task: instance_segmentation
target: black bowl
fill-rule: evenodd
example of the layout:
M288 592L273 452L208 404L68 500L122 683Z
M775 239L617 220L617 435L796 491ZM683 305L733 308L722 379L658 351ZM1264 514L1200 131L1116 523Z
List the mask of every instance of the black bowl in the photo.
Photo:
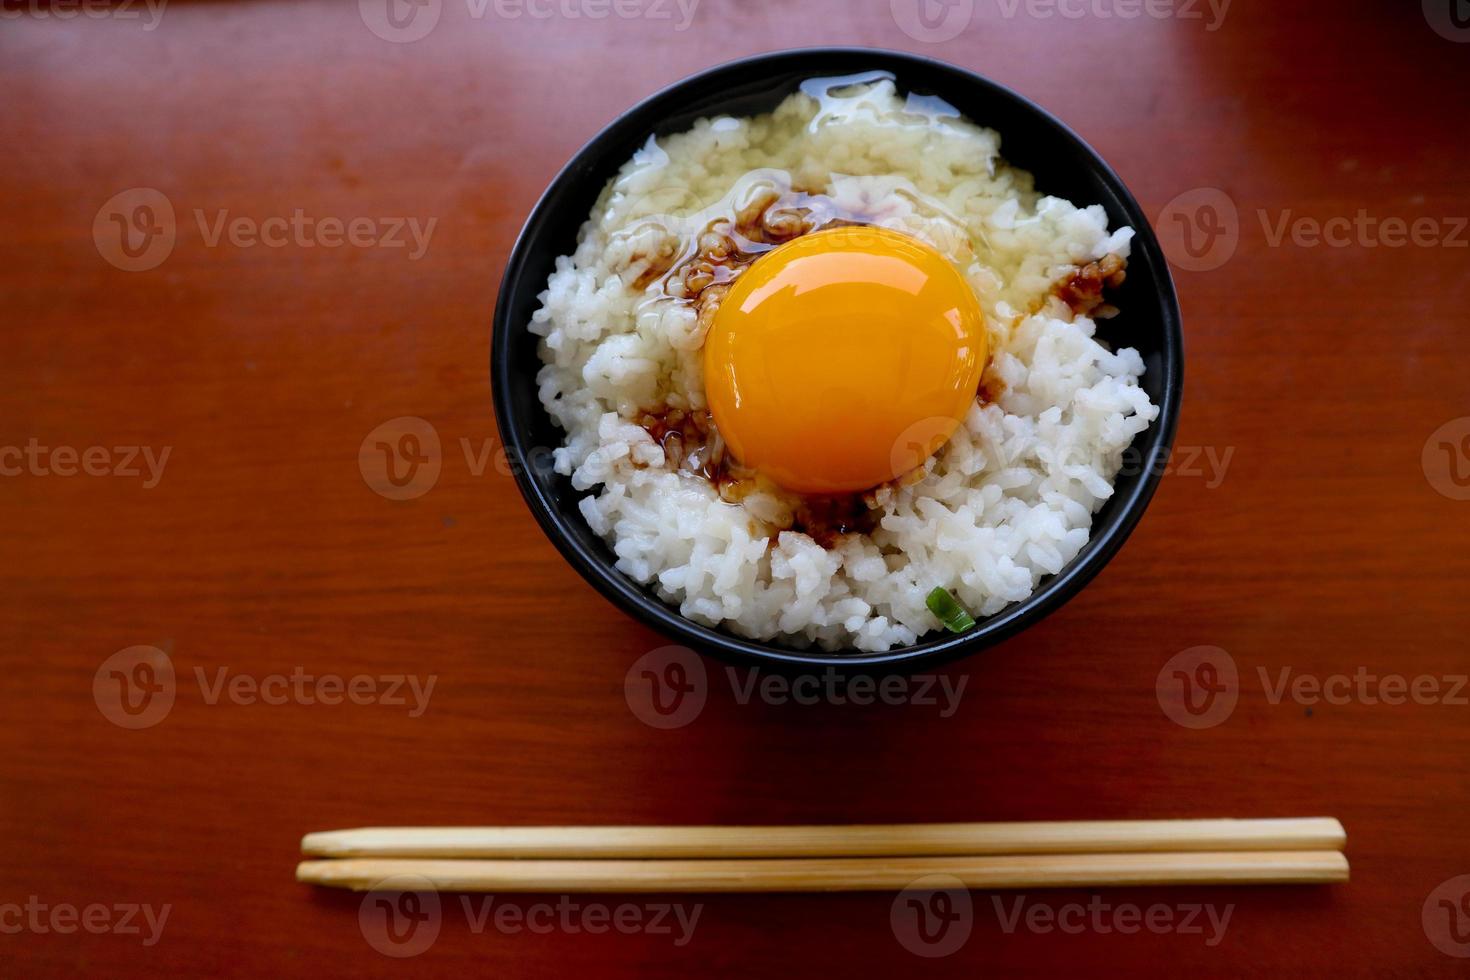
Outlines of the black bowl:
M495 311L491 372L499 430L522 494L545 533L586 580L624 611L681 642L717 656L769 666L911 669L989 647L1043 618L1082 588L1117 552L1142 515L1156 487L1173 440L1182 390L1182 341L1178 303L1163 254L1144 214L1114 171L1075 134L1043 109L1000 85L952 65L903 53L870 49L816 48L760 55L720 66L680 81L625 112L588 143L556 177L533 210L508 260ZM581 495L549 468L547 447L561 445L563 436L539 403L534 379L538 368L537 339L526 328L557 256L573 252L577 234L606 182L652 134L665 135L688 129L699 117L717 114L748 116L770 110L807 78L845 75L872 70L891 72L901 91L938 95L976 123L999 131L1006 160L1035 174L1037 189L1081 204L1102 203L1113 227L1126 224L1135 229L1127 277L1117 299L1122 315L1100 323L1099 335L1113 345L1137 348L1147 367L1141 384L1161 411L1159 419L1135 440L1112 496L1095 516L1089 543L1063 571L1043 581L1033 595L959 635L932 633L914 645L878 654L805 651L745 639L692 623L615 568L611 548L591 531L576 507Z

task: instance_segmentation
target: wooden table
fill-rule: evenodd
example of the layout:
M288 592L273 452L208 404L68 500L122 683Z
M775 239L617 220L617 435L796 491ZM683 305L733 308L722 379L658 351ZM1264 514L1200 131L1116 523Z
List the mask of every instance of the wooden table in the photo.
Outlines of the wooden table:
M684 31L676 5L545 7L432 0L389 21L380 3L182 2L110 12L58 2L3 11L0 329L0 620L7 662L0 674L0 971L12 976L61 974L701 976L1092 971L1120 975L1454 974L1466 964L1442 951L1470 929L1461 898L1470 868L1470 710L1457 680L1469 670L1470 444L1466 139L1470 45L1411 5L1349 0L1329 10L1236 0L1221 22L1208 6L1099 0L1086 6L976 0L917 19L912 4L703 0ZM703 710L676 730L645 725L625 699L625 673L664 642L585 586L542 537L501 464L487 386L488 326L500 272L520 223L556 167L615 113L682 74L752 52L821 42L918 50L985 72L1055 110L1111 161L1175 243L1179 286L1186 315L1187 391L1175 465L1132 541L1085 593L1021 638L944 671L959 705L815 703L743 695L749 676L709 664ZM483 924L445 895L435 942L411 959L378 954L359 923L359 897L299 887L291 875L303 831L383 823L777 823L1323 814L1347 824L1354 881L1342 887L975 893L966 942L948 957L918 958L892 895L705 897L691 938L647 929L651 899L586 896L546 933L533 897L501 896ZM415 500L393 501L368 489L358 451L378 425L404 415L425 419L442 443L437 483ZM1233 710L1171 721L1174 655L1201 645L1226 650L1238 676ZM1181 928L1191 904L1231 916L1223 936ZM1235 208L1236 238L1182 241ZM388 689L406 675L432 687L425 711ZM592 930L632 901L642 930ZM157 939L131 905L170 912Z

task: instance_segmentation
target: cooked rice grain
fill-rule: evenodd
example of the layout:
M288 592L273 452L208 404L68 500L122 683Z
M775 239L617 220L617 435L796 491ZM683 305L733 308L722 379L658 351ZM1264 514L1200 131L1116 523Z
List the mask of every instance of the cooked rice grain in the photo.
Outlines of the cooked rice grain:
M925 103L908 103L885 81L821 97L795 94L767 116L700 120L690 131L648 143L610 182L581 232L575 254L559 258L529 328L542 338L539 389L544 407L568 435L554 455L557 469L587 494L579 506L592 529L611 544L620 571L652 589L689 619L747 637L832 650L884 651L940 627L924 600L936 585L950 590L979 618L1028 597L1044 577L1060 571L1087 543L1093 514L1109 496L1125 449L1159 414L1137 382L1145 368L1134 349L1112 351L1094 338L1094 323L1057 299L1056 290L1090 262L1127 257L1131 229L1108 230L1104 211L1036 194L1030 176L999 157L999 136ZM769 485L727 504L710 481L679 467L635 420L652 410L704 410L701 355L704 328L692 303L669 294L663 274L714 217L737 221L743 208L793 190L817 191L873 222L922 237L951 256L981 297L994 352L983 385L995 400L973 406L956 436L917 473L872 495L881 515L872 534L845 534L829 549L790 529L791 500Z

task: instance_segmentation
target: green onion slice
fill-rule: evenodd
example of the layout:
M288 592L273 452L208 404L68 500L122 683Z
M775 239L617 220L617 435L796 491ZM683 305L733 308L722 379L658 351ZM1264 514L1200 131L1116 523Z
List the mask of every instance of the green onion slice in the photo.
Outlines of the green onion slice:
M926 596L926 605L950 632L963 633L975 627L976 621L961 603L944 588L936 587Z

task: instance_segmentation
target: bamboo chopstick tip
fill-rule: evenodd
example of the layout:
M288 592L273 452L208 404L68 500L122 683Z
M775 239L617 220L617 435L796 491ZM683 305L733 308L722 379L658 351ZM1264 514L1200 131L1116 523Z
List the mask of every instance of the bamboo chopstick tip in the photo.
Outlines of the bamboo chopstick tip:
M301 850L303 854L329 857L350 855L354 853L354 846L363 836L382 832L385 828L352 828L347 829L311 832L304 834L301 839Z
M302 855L327 857L340 855L345 852L341 842L341 832L335 831L313 832L305 834L301 840L301 851Z
M325 887L348 888L355 891L364 890L353 871L350 861L327 859L323 860L306 860L298 862L296 869L296 880L301 883Z

